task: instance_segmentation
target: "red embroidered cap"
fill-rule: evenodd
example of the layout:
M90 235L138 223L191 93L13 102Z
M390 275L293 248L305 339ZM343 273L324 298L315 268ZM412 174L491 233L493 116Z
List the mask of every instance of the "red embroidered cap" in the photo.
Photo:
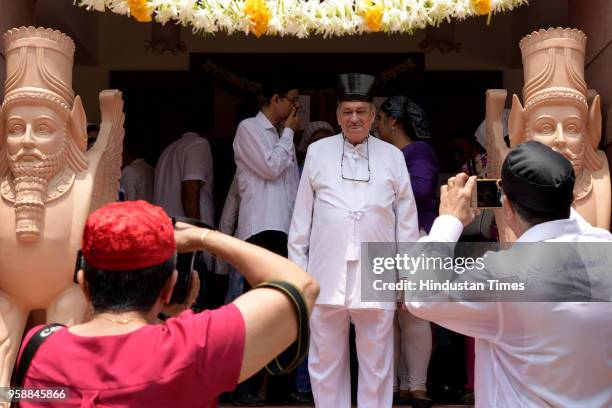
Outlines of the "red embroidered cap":
M88 217L83 234L82 253L87 264L98 269L113 271L121 271L145 268L160 264L169 259L175 253L176 247L171 219L161 207L155 206L145 201L134 201L118 202L110 203L95 211Z

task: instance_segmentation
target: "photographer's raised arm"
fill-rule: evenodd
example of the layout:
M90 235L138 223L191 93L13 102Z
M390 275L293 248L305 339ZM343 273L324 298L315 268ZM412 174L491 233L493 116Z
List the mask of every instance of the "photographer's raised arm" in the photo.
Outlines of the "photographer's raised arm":
M295 286L303 295L309 314L319 293L319 285L311 276L289 260L262 248L215 231L192 227L178 222L175 236L178 252L186 252L205 249L234 266L253 287L263 282L277 280L289 282ZM245 322L246 330L245 348L239 382L242 381L255 373L288 347L297 338L297 320L294 306L286 296L277 290L269 289L254 289L233 301L242 314Z

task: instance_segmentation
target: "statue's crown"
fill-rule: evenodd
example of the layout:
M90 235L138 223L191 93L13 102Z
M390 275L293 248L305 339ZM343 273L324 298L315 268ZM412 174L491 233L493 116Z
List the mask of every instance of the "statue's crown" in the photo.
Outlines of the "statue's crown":
M5 49L7 75L6 76L4 105L24 99L35 99L55 104L70 111L74 100L74 92L72 88L72 73L75 45L71 38L59 31L45 28L27 27L20 27L6 32L3 37Z
M584 68L586 41L586 35L581 30L566 28L551 28L536 31L524 37L519 44L522 56L524 75L523 100L526 108L550 98L569 98L575 100L586 107L587 85L584 79Z

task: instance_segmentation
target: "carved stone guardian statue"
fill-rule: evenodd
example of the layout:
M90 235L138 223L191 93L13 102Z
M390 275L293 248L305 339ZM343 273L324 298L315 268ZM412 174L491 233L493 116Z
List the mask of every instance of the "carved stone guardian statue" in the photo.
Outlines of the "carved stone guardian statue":
M546 30L540 30L524 37L520 43L524 69L523 106L517 96L513 95L508 127L511 148L530 139L547 145L571 161L576 175L573 206L591 225L610 229L611 198L610 174L605 152L598 150L602 124L600 98L593 91L591 96L584 78L584 69L586 37L581 31L574 29L552 28ZM506 95L505 90L488 90L487 95L487 149L490 159L488 173L493 177L499 177L500 166L508 150L503 142L501 130L501 114ZM500 231L500 241L514 241L501 216L499 210L496 217Z
M7 32L4 36L7 73L4 99L0 113L0 273L0 387L8 384L28 314L31 310L42 309L46 311L47 321L73 324L83 319L86 303L78 286L72 282L83 227L89 212L116 198L120 174L121 153L124 130L121 92L114 90L103 91L100 95L102 118L100 135L95 146L87 152L86 117L80 98L72 89L72 71L75 46L73 41L61 32L45 28L21 27Z

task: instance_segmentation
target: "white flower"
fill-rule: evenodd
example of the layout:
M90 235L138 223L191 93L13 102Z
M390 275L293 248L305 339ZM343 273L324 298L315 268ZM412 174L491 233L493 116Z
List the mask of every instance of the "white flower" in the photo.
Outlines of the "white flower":
M267 34L274 35L281 35L281 36L285 34L282 21L281 20L278 14L272 16L268 23Z
M194 6L194 0L177 0L176 3L177 15L177 19L184 25L188 25L194 18L194 14L197 9Z
M215 18L211 11L207 9L199 9L193 12L193 32L196 33L200 32L205 33L213 33L217 31L217 26L215 22Z
M171 20L178 20L178 5L176 0L150 0L149 5L155 9L155 20L162 24L165 24Z
M465 19L468 15L470 9L467 4L466 4L462 1L458 1L455 6L454 15L454 17L460 20L461 20Z
M217 26L218 30L225 31L229 34L233 33L236 29L236 25L233 18L234 12L231 6L228 1L225 6L220 3L214 2L208 2L211 8L211 12L215 19Z
M129 15L129 9L128 4L126 0L107 0L106 3L107 7L115 13L117 14L124 15Z
M105 10L105 0L74 0L73 4L77 4L77 1L79 6L86 7L87 11L92 9L100 12L104 12Z

